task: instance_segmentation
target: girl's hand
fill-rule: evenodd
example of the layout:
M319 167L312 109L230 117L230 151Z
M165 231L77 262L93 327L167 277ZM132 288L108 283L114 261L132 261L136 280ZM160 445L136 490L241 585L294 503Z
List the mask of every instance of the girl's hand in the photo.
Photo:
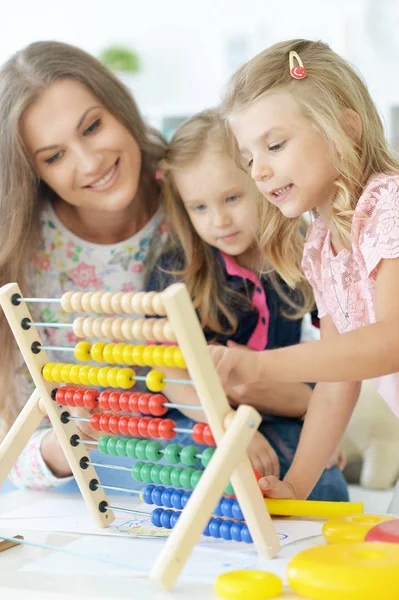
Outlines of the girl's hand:
M251 382L259 379L257 372L257 364L260 353L247 351L248 349L227 348L224 346L219 346L209 345L208 348L224 389L228 389L229 387Z
M273 448L263 435L258 430L253 437L251 442L248 447L247 453L252 465L262 476L269 475L274 475L275 477L279 477L280 471L280 467L277 455Z
M273 476L268 476L259 480L259 485L265 497L275 498L279 498L296 499L297 497L296 493L293 487L288 482L284 481L280 481L277 477Z
M345 455L343 451L338 448L333 454L331 458L328 462L325 469L329 469L336 465L340 471L343 471L346 465L347 460Z

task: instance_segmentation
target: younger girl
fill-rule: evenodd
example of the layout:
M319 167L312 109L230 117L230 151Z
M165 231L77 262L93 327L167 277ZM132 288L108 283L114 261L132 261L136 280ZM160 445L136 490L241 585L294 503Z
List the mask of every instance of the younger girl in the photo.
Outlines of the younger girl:
M223 134L223 126L216 112L211 110L198 114L185 123L175 134L161 163L165 209L174 233L169 250L161 259L150 279L148 290L160 290L176 280L184 280L192 297L207 338L211 342L225 345L228 340L247 346L245 352L248 357L254 357L254 351L299 343L301 320L298 315L298 307L304 312L312 303L306 284L302 286L304 293L294 292L271 274L260 275L266 264L257 242L259 194L247 174L236 165ZM264 473L286 472L296 449L302 425L298 417L304 416L311 391L305 383L265 386L254 403L261 412L268 414L248 450L253 466ZM346 497L345 484L337 469L333 468L325 473L313 497L338 500ZM176 402L191 404L198 402L190 385L186 389L168 384L164 393ZM185 409L184 413L194 419L203 419L203 414ZM270 459L271 449L266 437L277 453L280 465ZM250 401L237 395L237 390L232 388L227 391L230 398ZM300 246L302 234L298 230L295 245ZM180 420L179 427L188 426ZM180 417L174 412L174 420Z
M291 241L296 239L301 216L309 211L315 216L307 238L302 259L303 271L313 288L321 321L321 341L250 355L238 349L215 348L211 350L222 380L230 385L238 381L250 381L264 378L281 382L318 381L307 413L302 437L293 464L282 483L274 478L263 480L263 486L272 496L306 498L316 483L328 457L339 442L358 398L361 380L371 378L395 414L399 415L399 166L389 151L380 118L364 83L349 64L323 43L303 40L295 40L275 45L247 63L232 78L226 96L223 109L242 156L259 189L266 199L264 233L266 251L272 244L275 249L272 264L289 285L296 285L304 279L300 269L300 258ZM282 219L289 223L289 230L283 239L276 234Z

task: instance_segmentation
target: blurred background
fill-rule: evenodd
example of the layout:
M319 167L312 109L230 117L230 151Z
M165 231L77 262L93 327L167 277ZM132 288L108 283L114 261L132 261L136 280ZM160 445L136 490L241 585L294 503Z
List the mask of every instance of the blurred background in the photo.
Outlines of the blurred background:
M390 142L399 150L399 78L397 74L399 54L399 0L277 0L111 0L70 0L61 3L48 0L2 2L2 15L0 21L0 64L20 48L35 40L52 39L75 44L97 56L106 50L105 59L113 62L119 75L132 90L142 111L152 123L168 135L180 121L197 111L218 103L223 86L232 72L245 61L261 50L277 41L297 37L321 39L356 65L365 78L383 117ZM138 72L120 72L124 65L133 69L138 66ZM126 57L127 50L133 54Z

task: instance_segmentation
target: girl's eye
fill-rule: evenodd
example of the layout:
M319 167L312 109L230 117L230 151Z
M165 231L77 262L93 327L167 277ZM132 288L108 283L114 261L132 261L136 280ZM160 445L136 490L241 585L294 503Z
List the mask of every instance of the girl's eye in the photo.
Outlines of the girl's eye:
M100 126L101 120L99 119L97 119L84 131L84 135L88 135L94 132Z
M250 159L247 163L247 167L250 168L252 167L253 163L253 159Z
M239 198L239 196L237 195L234 195L227 197L226 201L229 203L237 201Z
M194 207L193 206L193 210L196 212L203 212L206 208L206 206L204 205L198 205Z
M278 151L283 149L285 145L286 142L284 141L276 144L273 144L269 146L269 150L273 152L278 152Z
M46 159L45 161L47 164L51 164L60 159L64 155L64 151L61 151Z

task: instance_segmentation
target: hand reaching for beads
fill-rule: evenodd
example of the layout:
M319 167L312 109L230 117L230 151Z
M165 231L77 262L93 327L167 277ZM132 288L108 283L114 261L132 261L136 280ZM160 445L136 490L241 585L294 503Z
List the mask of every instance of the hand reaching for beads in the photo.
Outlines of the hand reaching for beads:
M278 478L280 473L280 467L277 455L273 448L263 435L258 430L254 435L247 449L247 453L253 467L263 476L272 475Z

